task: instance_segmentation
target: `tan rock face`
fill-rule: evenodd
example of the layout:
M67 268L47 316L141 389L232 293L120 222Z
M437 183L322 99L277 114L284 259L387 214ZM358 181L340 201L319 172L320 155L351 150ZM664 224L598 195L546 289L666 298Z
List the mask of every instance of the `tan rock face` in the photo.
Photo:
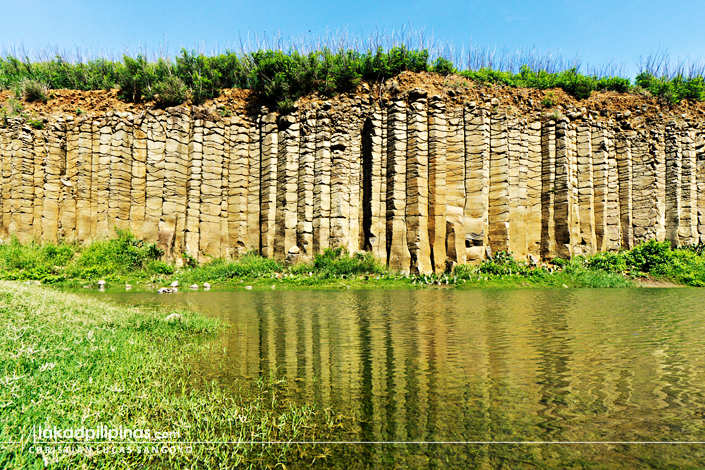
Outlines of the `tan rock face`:
M182 252L202 260L222 256L239 257L251 250L282 261L304 262L329 248L342 248L350 252L367 251L396 271L416 273L441 272L454 263L481 262L490 253L506 249L519 259L565 257L631 247L650 239L669 240L675 245L705 242L705 135L701 121L655 121L647 128L596 120L581 113L548 116L518 114L514 108L470 103L462 106L419 88L388 101L342 98L301 108L284 116L265 108L250 108L225 119L210 108L174 108L99 116L51 117L45 129L35 130L17 117L0 131L0 238L16 235L20 240L89 241L114 236L114 228L125 229L163 248L166 260L180 264Z

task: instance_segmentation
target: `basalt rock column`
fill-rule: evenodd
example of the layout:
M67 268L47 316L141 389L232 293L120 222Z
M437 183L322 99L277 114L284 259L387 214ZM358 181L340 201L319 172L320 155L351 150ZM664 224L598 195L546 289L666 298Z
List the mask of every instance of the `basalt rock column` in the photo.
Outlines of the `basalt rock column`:
M387 119L387 199L386 205L387 213L387 265L394 270L409 273L410 267L410 256L406 238L407 234L405 217L406 211L406 192L407 128L406 105L404 101L398 100L393 102L389 108Z
M653 158L648 151L648 145L642 136L636 135L631 140L632 168L634 175L632 188L633 194L633 234L635 245L657 237L658 213L656 191L656 165L652 164Z
M527 142L526 185L527 209L526 222L527 220L526 233L527 253L539 259L541 251L541 228L542 210L541 206L542 188L541 157L541 124L538 120L526 125L524 137Z
M484 246L488 244L488 235L490 176L491 157L490 152L490 119L486 111L482 109L478 109L471 105L465 108L464 116L465 146L465 199L464 216L465 244L467 261L479 261L483 259L485 251ZM497 170L495 176L501 178L500 174Z
M62 184L61 177L63 173L65 161L65 126L57 122L49 127L46 132L47 148L46 163L44 167L44 200L42 216L42 236L44 240L56 243L58 239L59 202ZM105 199L107 202L107 194Z
M146 134L146 172L145 195L145 213L142 233L145 240L152 243L159 242L159 224L163 213L164 191L165 167L166 134L165 129L166 117L162 114L156 114L148 113L143 120Z
M451 108L446 110L447 124L446 138L447 142L445 158L446 164L446 236L447 258L459 264L464 264L467 258L466 239L464 220L464 214L466 194L465 189L465 172L464 117L462 108Z
M692 244L698 240L697 219L697 167L695 147L695 132L688 130L684 130L681 137L682 147L681 188L682 199L681 204L682 215L679 230L679 236L681 244L686 245Z
M428 122L429 151L428 160L429 167L428 174L429 182L428 187L429 235L433 265L433 270L437 273L443 273L446 268L446 209L447 205L446 196L446 171L447 167L446 154L447 156L445 106L440 96L432 96L429 101Z
M278 142L277 115L263 108L260 126L261 152L261 196L260 205L261 209L260 220L260 229L261 233L260 250L263 257L275 258L274 245L276 233L276 215Z
M333 126L330 146L331 156L330 189L330 248L341 248L349 250L350 228L349 223L351 200L350 175L350 159L351 145L350 132L342 111L336 110L333 116Z
M43 239L42 226L42 219L44 196L44 189L43 185L45 177L44 170L47 154L47 150L45 138L45 134L42 130L41 132L35 132L34 139L34 156L33 179L33 210L32 233L34 240L38 241ZM88 173L89 183L91 175L90 161L89 162ZM86 199L90 205L90 192ZM91 146L91 141L86 144ZM2 215L0 210L0 212L0 218ZM89 124L88 128L92 127ZM2 155L0 149L0 156Z
M408 115L407 142L406 191L406 220L407 240L410 257L410 272L417 274L427 274L433 272L430 256L428 213L428 193L429 189L428 176L428 123L425 92L417 91L410 96L411 103Z
M113 227L124 230L129 228L132 157L131 151L132 141L132 123L124 116L117 114L110 119L113 128L110 143L109 165L110 169L109 178L108 209L107 225L110 231Z
M541 200L541 258L546 259L552 259L556 257L555 225L555 217L556 177L555 173L556 151L556 142L555 121L551 120L542 122L541 137L541 151L542 155L541 164L542 195Z
M555 138L556 145L554 190L555 194L554 205L555 237L556 257L569 258L572 253L571 239L573 223L573 187L571 179L571 146L568 123L566 119L560 119L556 125Z
M681 245L679 226L680 228L681 206L681 169L682 157L680 137L673 125L666 128L665 150L666 164L666 237L674 247Z
M199 253L208 257L221 257L221 241L223 237L223 219L227 219L227 193L223 194L223 176L227 174L225 156L225 122L217 116L209 116L204 120L203 141L202 174L200 193L200 207L199 216L200 220L199 235Z
M363 128L363 140L362 144L363 160L363 227L364 233L363 249L371 251L374 257L382 263L387 263L386 229L386 150L383 146L384 138L384 111L376 111L368 117Z
M193 119L192 134L188 147L189 163L186 168L187 172L186 183L187 200L184 238L185 242L185 252L200 262L204 261L199 256L199 243L201 223L201 189L203 178L203 151L204 127L203 114Z
M158 234L158 244L164 250L168 261L172 261L179 265L183 262L180 255L184 251L185 217L184 209L187 205L187 173L189 166L188 146L191 135L191 120L185 108L172 108L167 118L165 154L164 177L162 215L159 223Z
M577 245L581 248L581 254L585 255L594 254L597 250L597 237L595 227L595 212L596 208L595 193L595 184L594 173L595 165L593 160L592 139L592 132L590 127L584 123L577 126L577 164L578 186L579 213L580 238Z
M297 205L297 235L296 244L302 251L300 260L305 261L311 258L313 246L313 216L314 210L313 197L315 184L316 116L314 111L307 111L303 117L300 132L300 138Z
M330 147L331 143L330 118L328 113L329 105L324 105L323 109L319 109L316 124L316 152L314 166L313 211L313 249L312 254L323 253L325 249L330 247L329 241L330 237L331 183L331 152Z
M296 114L280 117L278 124L279 133L278 140L277 194L276 233L274 244L274 258L281 261L285 259L290 248L297 246L297 216L299 165L299 126Z
M145 207L146 195L146 172L147 150L147 126L143 114L139 120L135 121L132 134L132 159L130 200L129 225L130 229L135 236L141 239L144 238L143 231L146 211ZM81 215L79 211L79 220Z
M249 176L251 159L249 157L250 136L249 131L250 122L240 116L235 116L225 125L229 127L229 134L228 185L227 189L228 199L228 252L230 256L239 257L245 254L250 247L248 220Z
M523 137L521 130L524 124L513 117L508 123L508 135L507 139L508 147L508 175L509 215L509 230L510 250L517 259L527 259L527 235L526 231L527 217L527 180L528 172L527 159L528 155L527 142Z
M623 134L619 134L616 139L616 146L617 164L619 179L619 196L620 218L621 233L622 237L621 242L621 246L630 249L634 246L633 219L633 199L632 160L631 141L627 135Z
M496 112L491 115L490 138L489 198L488 229L488 244L493 252L502 251L511 251L510 233L509 229L510 225L509 176L507 116Z

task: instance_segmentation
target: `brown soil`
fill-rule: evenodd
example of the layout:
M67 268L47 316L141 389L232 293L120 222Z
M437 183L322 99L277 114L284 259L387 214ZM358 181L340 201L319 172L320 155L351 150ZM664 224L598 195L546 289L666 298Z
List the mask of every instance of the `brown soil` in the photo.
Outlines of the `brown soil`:
M415 73L405 72L382 83L369 82L360 85L355 93L345 93L338 96L341 100L366 95L369 100L381 102L403 96L415 88L422 88L427 91L429 96L438 95L453 103L460 104L473 102L480 107L490 108L499 106L511 114L553 116L557 114L582 112L585 117L600 120L619 119L626 129L638 129L653 120L688 120L705 118L705 103L684 101L673 107L652 97L647 94L622 94L611 92L594 92L590 98L580 101L573 98L560 89L542 90L478 85L458 75L442 76L430 73ZM37 102L31 103L23 102L24 109L31 115L35 114L44 116L60 114L75 115L83 112L103 114L108 111L137 112L155 106L152 102L134 104L121 101L117 96L117 89L102 91L53 90L50 100L46 103ZM217 99L206 102L206 106L226 107L235 112L245 107L258 104L257 94L250 90L226 89ZM329 99L313 94L299 100L298 106L304 108ZM0 90L0 106L6 105L14 93ZM546 108L542 103L548 97L556 104ZM624 111L630 111L632 116L623 116Z
M638 283L640 287L684 287L684 286L670 282L672 281L662 280L643 277L645 278L637 278L633 280Z

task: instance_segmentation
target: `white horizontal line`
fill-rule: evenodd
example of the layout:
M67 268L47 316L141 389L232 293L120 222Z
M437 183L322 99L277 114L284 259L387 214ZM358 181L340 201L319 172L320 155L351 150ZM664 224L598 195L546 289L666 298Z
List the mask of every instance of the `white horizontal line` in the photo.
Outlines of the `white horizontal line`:
M581 445L620 444L654 445L659 444L673 445L694 444L705 444L705 441L193 441L189 442L167 441L148 441L144 442L134 441L112 441L90 442L60 441L35 441L34 444L58 444L91 445L128 444L151 445L182 444L263 445L333 445L337 444L348 445L473 445ZM19 444L19 442L11 442L3 444Z

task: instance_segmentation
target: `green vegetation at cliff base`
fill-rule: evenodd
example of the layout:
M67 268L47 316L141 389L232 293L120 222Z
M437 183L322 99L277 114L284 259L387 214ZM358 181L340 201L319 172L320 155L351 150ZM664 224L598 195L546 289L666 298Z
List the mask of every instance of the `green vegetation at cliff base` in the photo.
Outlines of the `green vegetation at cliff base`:
M705 245L700 244L672 249L669 242L650 241L627 251L602 253L592 256L574 256L571 260L555 259L549 264L539 264L516 261L510 253L500 252L478 265L457 265L445 273L429 275L410 275L391 271L376 260L370 252L349 254L342 249L327 249L324 253L315 255L311 261L290 264L264 258L252 251L236 259L217 258L199 265L193 257L184 254L182 267L176 267L161 260L163 253L155 244L143 242L127 231L118 231L116 238L94 242L85 246L66 243L55 244L21 243L14 238L0 245L0 279L37 282L45 284L97 287L98 281L105 280L108 286L120 287L127 284L150 289L165 286L176 280L183 287L208 283L217 288L270 288L274 287L307 288L416 288L434 286L458 288L467 287L625 287L636 285L635 280L649 279L690 286L705 286Z

